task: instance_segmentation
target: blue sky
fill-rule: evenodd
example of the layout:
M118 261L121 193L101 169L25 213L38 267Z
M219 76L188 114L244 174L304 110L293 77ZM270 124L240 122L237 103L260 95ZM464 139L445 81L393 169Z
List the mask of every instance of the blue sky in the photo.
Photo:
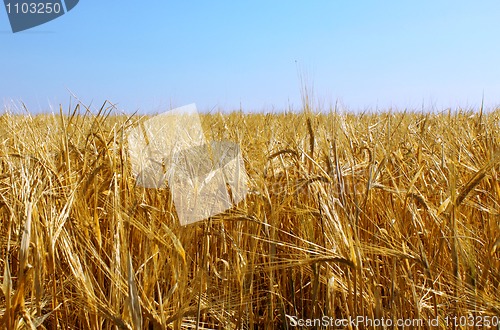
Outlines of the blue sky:
M226 111L242 108L246 111L267 111L301 107L301 76L308 87L313 89L316 104L326 109L337 102L344 108L353 110L397 108L432 109L479 107L483 93L487 107L500 106L500 1L261 1L98 1L82 0L74 9L62 17L24 32L12 34L5 9L0 7L0 101L5 105L24 101L31 112L47 111L49 107L68 106L72 91L85 104L92 103L96 108L106 100L114 102L125 112L157 112L195 102L200 110L220 109Z

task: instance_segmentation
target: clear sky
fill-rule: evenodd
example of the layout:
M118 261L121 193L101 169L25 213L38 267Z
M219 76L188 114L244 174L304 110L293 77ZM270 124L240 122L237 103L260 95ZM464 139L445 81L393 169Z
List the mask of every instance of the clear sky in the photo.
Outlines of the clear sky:
M200 110L220 109L227 111L241 108L246 111L301 109L301 75L309 88L313 88L316 103L326 109L338 101L343 107L352 110L397 108L432 109L479 107L483 93L487 107L500 106L500 1L400 1L279 1L129 1L102 1L82 0L75 8L60 18L24 32L12 34L4 6L0 8L0 102L6 105L23 100L32 112L44 111L62 104L67 108L72 92L86 104L93 103L96 108L105 100L114 101L123 112L157 112L194 102Z

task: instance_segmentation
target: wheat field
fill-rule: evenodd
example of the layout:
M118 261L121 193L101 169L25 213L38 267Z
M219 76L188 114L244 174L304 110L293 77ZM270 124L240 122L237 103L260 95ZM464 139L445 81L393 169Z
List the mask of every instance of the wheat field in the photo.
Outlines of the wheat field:
M307 109L299 113L247 114L240 112L201 115L201 121L208 140L230 140L240 145L249 179L249 192L244 200L223 214L186 226L179 225L169 190L138 188L130 168L126 132L144 117L115 115L112 108L106 104L94 115L79 105L66 114L38 115L6 113L0 117L0 270L2 294L0 298L0 326L9 329L233 329L335 328L330 324L313 322L361 317L395 323L400 319L437 320L437 324L413 323L408 329L453 328L452 318L498 323L500 312L500 186L499 182L500 144L500 111L482 112L459 110L439 113L403 112L357 113L317 112ZM374 328L366 324L348 325L336 328ZM471 328L469 322L456 327Z

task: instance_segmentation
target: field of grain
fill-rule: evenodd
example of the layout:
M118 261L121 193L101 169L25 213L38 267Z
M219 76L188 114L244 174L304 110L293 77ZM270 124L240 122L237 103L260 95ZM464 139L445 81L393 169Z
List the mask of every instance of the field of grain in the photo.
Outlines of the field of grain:
M400 320L413 320L413 329L431 329L428 320L437 320L432 328L452 328L453 317L459 322L499 322L500 250L500 112L447 111L442 113L384 112L371 114L327 113L246 114L240 113L201 115L201 121L208 140L230 140L240 145L250 180L247 198L226 213L183 227L179 225L168 188L150 189L138 187L131 173L126 136L127 130L145 118L118 116L105 106L95 115L76 108L74 113L40 116L5 114L0 117L0 286L0 327L11 329L195 329L281 329L301 325L308 327L334 326L326 321L363 317L367 320L384 320L395 325ZM374 328L367 324L349 325L336 328Z

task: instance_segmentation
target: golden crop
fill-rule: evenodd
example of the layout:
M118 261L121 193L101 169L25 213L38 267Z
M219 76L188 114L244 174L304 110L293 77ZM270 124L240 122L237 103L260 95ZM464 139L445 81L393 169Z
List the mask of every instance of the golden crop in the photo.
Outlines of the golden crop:
M96 115L75 113L68 115L4 115L0 117L0 269L2 294L0 300L0 326L7 328L121 329L218 328L231 329L284 328L297 320L364 316L373 319L439 319L441 327L446 329L445 316L499 317L500 254L499 113L478 114L468 111L446 112L439 114L389 112L369 114L317 114L312 112L277 114L213 114L200 117L208 140L228 140L240 144L250 181L248 197L228 212L182 228L178 223L168 189L147 189L136 186L130 171L126 141L126 128L136 125L140 117L115 116L104 108Z

